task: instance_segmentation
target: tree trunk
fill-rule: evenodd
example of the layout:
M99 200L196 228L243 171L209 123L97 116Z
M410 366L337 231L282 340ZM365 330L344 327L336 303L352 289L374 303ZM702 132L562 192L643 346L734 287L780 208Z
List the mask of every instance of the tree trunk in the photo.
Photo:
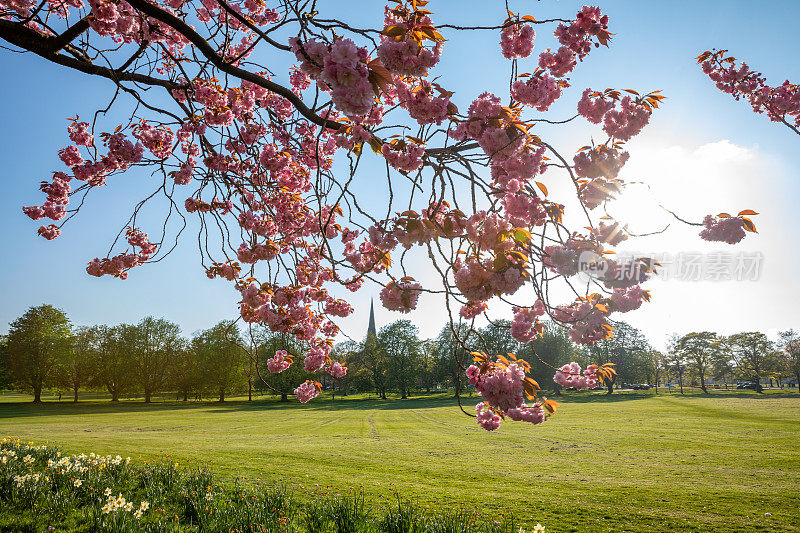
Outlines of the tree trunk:
M184 391L183 397L183 401L186 402L188 401L188 391Z
M288 398L287 393L281 393L281 397L280 402L288 402Z
M149 390L145 390L144 392L145 396L144 402L147 403L151 403L151 393Z
M225 400L225 393L224 389L220 389L219 394L219 402L224 402Z
M679 379L680 392L683 396L684 393L683 391L682 380L682 375Z
M703 392L708 394L708 391L705 384L704 374L701 373L700 377L701 381L701 388L703 391Z
M78 402L78 388L76 385L73 389L74 393L73 400L74 404Z
M613 393L613 381L609 380L608 382L607 380L607 393L605 394L609 394L609 395Z
M252 378L248 380L248 401L252 401Z
M112 396L111 401L114 402L118 402L119 400L119 393L118 391L114 391L112 392L111 393Z
M41 398L41 387L37 387L39 388L34 388L34 398L33 403L42 403Z

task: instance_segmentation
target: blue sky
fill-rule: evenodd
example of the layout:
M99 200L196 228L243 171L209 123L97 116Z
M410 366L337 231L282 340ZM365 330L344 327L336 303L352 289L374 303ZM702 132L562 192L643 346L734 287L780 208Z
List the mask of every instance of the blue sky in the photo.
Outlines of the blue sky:
M629 144L631 177L647 180L650 175L686 215L698 220L706 213L751 208L763 214L755 218L761 234L749 237L742 249L764 253L764 273L758 282L656 282L653 303L629 319L660 345L669 333L716 328L724 333L753 328L767 331L800 326L800 314L793 303L800 295L794 272L800 258L793 248L800 221L790 202L800 199L800 137L717 91L694 63L694 57L706 48L723 47L767 75L769 83L800 79L800 43L796 38L796 21L800 19L800 2L790 1L708 1L647 2L630 0L600 2L614 36L611 47L594 50L571 77L572 86L546 116L558 119L570 116L583 88L632 88L642 91L661 89L668 99L639 138ZM0 197L0 332L29 306L48 302L64 309L76 324L131 322L151 313L178 322L186 335L236 314L235 295L227 283L206 278L200 266L192 224L176 252L161 263L134 270L127 281L87 276L84 269L88 260L105 254L133 204L155 185L148 173L137 171L115 178L102 190L97 190L60 238L50 242L35 236L37 225L22 214L20 206L42 203L38 183L62 167L56 151L67 144L66 119L77 114L86 120L113 93L109 82L89 79L30 55L24 56L1 50L0 69L4 74L0 120L1 181L5 191ZM497 32L448 33L443 60L434 71L443 85L456 92L456 101L462 109L484 89L507 97L508 62L501 57ZM433 0L429 5L436 23L473 24L500 23L506 16L502 2ZM376 28L382 25L382 2L333 2L338 12L321 12ZM539 18L574 17L582 2L549 1L512 1L511 9ZM571 153L600 131L584 121L556 130L543 131L563 153ZM714 250L689 233L679 231L674 236L642 242L638 250ZM425 335L434 335L442 325L441 302L423 297L418 311L411 315ZM353 300L360 312L341 323L346 332L360 339L366 328L369 297L379 291L366 286ZM520 65L520 71L533 70L538 52L553 45L552 26L538 26L535 53ZM401 317L376 306L378 325ZM112 116L104 123L110 131L121 118ZM364 193L379 201L381 195L364 185ZM700 186L703 199L691 196L693 186Z

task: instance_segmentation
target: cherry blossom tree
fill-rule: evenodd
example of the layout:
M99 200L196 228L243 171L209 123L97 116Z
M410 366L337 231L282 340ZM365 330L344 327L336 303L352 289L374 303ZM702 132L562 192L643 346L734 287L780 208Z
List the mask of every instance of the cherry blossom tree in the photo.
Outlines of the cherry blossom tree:
M718 89L733 96L736 100L745 99L756 114L766 114L772 121L781 123L800 136L800 86L787 80L775 87L766 83L766 78L762 73L752 70L746 62L737 63L737 59L727 54L727 50L704 51L697 58L703 71L716 85Z
M544 114L570 87L570 75L597 47L610 45L609 18L596 6L562 18L544 20L505 9L494 19L466 27L446 23L446 14L433 13L423 0L387 0L384 20L364 28L321 14L322 4L307 0L0 0L0 36L9 46L89 76L107 79L114 94L89 121L76 117L67 124L68 143L57 152L65 165L40 186L45 201L22 209L33 220L50 219L37 230L44 239L56 239L97 188L111 186L133 168L145 168L156 177L105 256L89 261L88 274L126 279L133 269L169 255L183 229L168 235L172 218L197 217L201 262L207 277L229 281L240 304L241 320L293 336L308 346L301 363L306 371L343 375L347 370L330 357L338 319L354 312L342 294L360 289L365 282L381 284L380 300L387 309L408 314L422 298L439 295L452 322L490 318L507 305L513 307L512 336L524 344L542 335L545 317L568 329L571 341L591 345L614 334L608 317L637 309L651 297L640 285L653 275L655 265L645 257L624 263L610 257L615 246L632 236L624 222L605 215L604 204L625 191L619 172L629 157L624 144L642 131L664 98L659 92L585 88L571 118L549 118ZM475 408L480 426L496 430L503 418L541 424L557 405L544 397L525 360L477 351L457 364L485 401ZM459 110L453 87L435 71L451 33L496 31L498 46L509 67L508 94L458 95L470 104ZM702 227L702 239L735 243L755 228L746 209L735 216L721 214L693 223L670 211L678 220ZM604 142L591 142L574 155L561 154L542 128L582 120ZM366 158L381 162L388 196L379 206L360 201L354 185ZM612 367L555 367L557 383L585 388L613 375ZM160 196L169 206L157 228L140 228L140 208ZM424 259L440 281L422 284L407 268L413 257ZM314 398L322 387L310 379L294 391L302 402ZM601 274L586 282L574 278L588 256ZM126 101L135 109L121 124L107 122ZM294 361L276 353L269 371L279 371ZM536 39L544 39L549 47L532 57ZM561 284L570 297L553 296ZM566 209L580 222L567 224ZM565 184L569 193L549 195ZM462 345L461 329L452 328Z

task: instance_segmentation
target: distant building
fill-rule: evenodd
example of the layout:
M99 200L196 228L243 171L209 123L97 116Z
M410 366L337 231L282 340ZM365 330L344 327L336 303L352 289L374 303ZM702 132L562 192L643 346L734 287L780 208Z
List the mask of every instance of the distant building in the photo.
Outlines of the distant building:
M369 339L371 335L377 339L377 334L374 315L374 302L371 298L369 322L366 338Z

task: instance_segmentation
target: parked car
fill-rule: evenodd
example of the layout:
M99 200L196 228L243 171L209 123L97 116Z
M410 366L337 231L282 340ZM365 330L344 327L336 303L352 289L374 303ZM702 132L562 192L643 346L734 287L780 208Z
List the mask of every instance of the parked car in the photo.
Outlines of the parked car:
M745 389L754 390L758 392L762 392L763 391L763 387L758 383L752 382L747 382L743 383L739 383L737 386L737 389Z
M648 384L636 384L632 386L633 391L634 390L648 390L650 389L650 385Z

